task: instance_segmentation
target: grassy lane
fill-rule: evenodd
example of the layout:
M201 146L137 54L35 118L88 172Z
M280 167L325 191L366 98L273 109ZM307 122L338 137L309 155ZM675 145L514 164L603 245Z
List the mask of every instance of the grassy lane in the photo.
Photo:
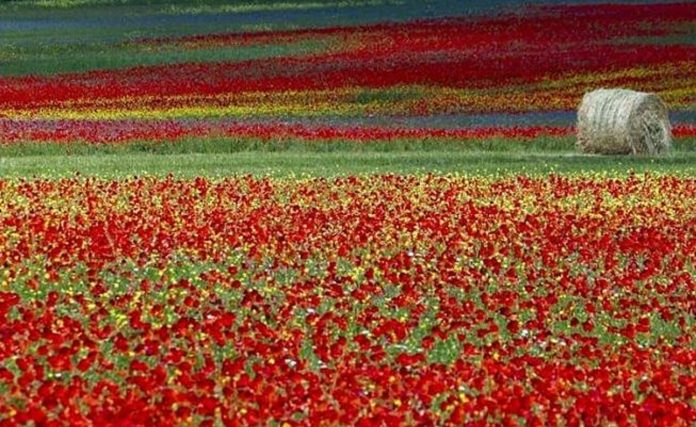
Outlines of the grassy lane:
M681 175L696 176L696 152L683 152L660 158L602 157L560 152L554 153L508 153L439 151L421 152L261 152L178 154L127 153L122 154L31 156L0 158L0 177L63 177L77 174L110 177L125 177L135 175L164 175L172 173L178 176L220 176L244 174L285 176L307 174L315 176L331 176L347 174L392 173L441 173L486 174L527 173L531 174L597 172L620 174L639 172L675 173Z
M143 153L168 155L175 154L232 154L242 152L248 152L335 153L352 153L377 152L390 153L413 152L479 152L523 154L563 154L567 155L575 153L575 138L543 136L529 140L498 138L453 140L447 139L400 139L381 141L360 142L347 140L334 140L310 141L292 138L268 139L241 137L190 137L175 141L141 141L129 143L99 144L90 144L81 142L59 143L45 143L35 142L0 144L0 157L47 156L114 155L122 155ZM674 142L673 156L688 156L692 153L696 154L696 138L682 138Z
M230 62L279 57L299 56L318 52L326 48L327 43L323 41L309 42L259 45L190 50L169 48L158 50L141 46L111 46L108 51L101 45L97 44L60 47L48 47L41 49L16 48L6 49L6 56L12 60L0 68L0 76L39 75L49 75L60 73L82 72L103 69L118 69L130 67L192 62Z
M47 155L68 155L131 154L141 153L160 154L229 154L247 151L270 152L391 152L414 151L458 151L531 152L572 152L574 148L574 138L566 137L548 137L544 136L530 140L518 140L502 138L494 138L478 140L406 139L383 141L359 142L347 140L309 141L299 139L287 138L269 140L257 138L246 138L192 137L174 141L142 141L120 144L91 144L79 142L61 143L44 143L36 142L0 144L0 157L38 156ZM674 148L680 151L696 151L696 138L679 141Z

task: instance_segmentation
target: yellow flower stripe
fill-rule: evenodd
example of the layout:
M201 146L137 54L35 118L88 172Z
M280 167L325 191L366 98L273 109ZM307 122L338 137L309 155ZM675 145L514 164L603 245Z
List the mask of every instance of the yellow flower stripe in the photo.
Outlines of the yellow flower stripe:
M393 115L481 112L525 112L550 109L563 110L575 109L584 92L598 87L620 85L622 81L632 82L634 89L659 92L672 109L687 109L696 107L696 73L688 74L695 63L687 61L653 69L635 68L600 75L594 74L574 75L555 80L491 89L463 89L414 85L383 88L348 87L336 90L321 90L229 93L217 95L192 95L163 97L127 97L115 99L84 99L33 108L0 110L0 117L20 119L162 119L220 117L276 116L314 116L333 115L338 116Z

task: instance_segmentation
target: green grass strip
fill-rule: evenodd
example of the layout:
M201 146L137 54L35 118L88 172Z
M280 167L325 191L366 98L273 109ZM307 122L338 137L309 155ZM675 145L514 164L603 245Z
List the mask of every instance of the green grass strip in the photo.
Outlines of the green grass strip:
M529 140L498 138L461 140L443 139L404 139L384 141L359 142L347 140L310 141L299 139L265 139L246 137L194 137L171 141L138 141L121 144L90 144L79 142L63 143L49 143L29 142L0 145L0 157L9 157L55 155L130 154L140 153L163 154L220 154L250 151L265 152L298 152L302 153L359 152L426 152L435 151L472 152L535 153L562 152L569 155L575 152L575 137L552 137L546 136ZM674 153L696 152L696 138L682 138L674 144Z
M665 157L655 158L623 156L592 156L561 152L532 153L464 151L338 152L256 152L176 154L131 153L86 155L49 155L14 157L0 157L0 177L28 178L35 177L67 177L76 175L112 178L146 175L160 176L170 174L185 177L201 176L218 177L245 174L279 176L332 176L358 174L381 174L390 173L405 174L454 173L474 175L527 174L534 175L553 173L608 173L614 175L624 175L633 172L671 173L686 176L696 176L696 152L677 152Z
M502 138L495 138L475 140L427 139L405 139L386 141L359 142L348 140L311 141L299 139L265 139L246 137L235 138L225 137L191 137L173 141L138 141L121 144L91 144L79 142L61 143L28 142L0 145L0 157L55 155L123 154L132 153L173 154L204 153L235 153L245 151L274 152L282 151L303 152L390 152L413 151L484 151L507 152L573 151L574 138L566 137L542 137L531 140L521 140ZM679 144L679 149L696 148L696 138Z

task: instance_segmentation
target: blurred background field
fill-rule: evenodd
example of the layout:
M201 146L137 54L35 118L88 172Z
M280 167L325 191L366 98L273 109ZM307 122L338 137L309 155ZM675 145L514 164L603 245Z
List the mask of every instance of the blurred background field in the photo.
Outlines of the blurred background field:
M569 168L608 164L624 171L627 164L691 164L696 125L696 10L688 3L523 2L518 0L487 2L389 0L285 1L226 2L213 0L190 2L86 0L0 1L0 150L6 175L20 157L51 156L53 165L68 164L65 156L157 154L161 156L197 153L214 159L224 153L261 153L253 159L267 159L268 152L315 153L345 152L348 157L363 156L365 152L423 154L420 159L427 170L431 158L449 162L451 152L463 158L491 151L491 157L475 156L489 169L514 167L519 162L500 160L510 156L535 165L538 152L550 153ZM617 86L658 93L669 106L676 150L667 159L624 161L574 156L575 109L585 90ZM244 172L234 162L230 162L229 173Z

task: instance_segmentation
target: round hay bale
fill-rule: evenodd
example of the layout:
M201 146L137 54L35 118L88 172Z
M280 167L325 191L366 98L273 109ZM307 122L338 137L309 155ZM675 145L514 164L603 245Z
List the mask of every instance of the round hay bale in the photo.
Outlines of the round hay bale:
M647 154L652 155L666 152L671 146L671 128L665 104L654 94L622 89L600 89L585 94L579 107L577 127L577 145L581 152L603 154Z

